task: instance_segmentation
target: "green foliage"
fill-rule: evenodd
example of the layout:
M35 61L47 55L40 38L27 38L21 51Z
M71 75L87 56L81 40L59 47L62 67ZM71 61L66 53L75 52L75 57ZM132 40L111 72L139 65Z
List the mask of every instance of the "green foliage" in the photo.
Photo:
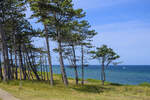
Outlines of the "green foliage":
M31 35L33 35L32 31L33 33L32 27L28 21L24 18L25 16L24 11L26 10L25 3L26 3L25 0L1 0L0 3L1 7L0 5L1 12L0 10L1 17L0 15L0 21L2 21L3 25L4 28L3 28L6 34L7 42L9 44L7 44L11 49L12 47L12 43L14 43L14 39L16 38L15 44L30 43L31 41Z
M95 59L102 60L103 58L104 62L108 62L110 64L112 61L117 59L121 57L120 56L116 54L113 50L113 49L107 47L107 45L103 45L102 47L98 48L97 47L97 51L91 51L90 53L94 55L92 56L94 60Z

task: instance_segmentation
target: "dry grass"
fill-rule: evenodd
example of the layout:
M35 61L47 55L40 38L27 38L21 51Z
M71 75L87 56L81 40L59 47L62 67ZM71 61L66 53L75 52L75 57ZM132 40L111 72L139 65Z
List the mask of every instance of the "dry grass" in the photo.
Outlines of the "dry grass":
M143 85L139 86L127 86L123 85L106 83L105 87L101 85L100 81L92 80L87 80L85 86L80 86L82 85L77 86L73 83L75 83L73 79L70 79L69 82L70 82L69 87L65 88L61 81L58 81L62 78L57 75L55 75L55 86L51 87L48 83L35 81L22 81L22 89L19 89L19 81L12 81L7 84L5 83L0 83L0 87L5 90L11 93L16 97L21 99L22 100L64 100L150 100L150 87L148 86Z

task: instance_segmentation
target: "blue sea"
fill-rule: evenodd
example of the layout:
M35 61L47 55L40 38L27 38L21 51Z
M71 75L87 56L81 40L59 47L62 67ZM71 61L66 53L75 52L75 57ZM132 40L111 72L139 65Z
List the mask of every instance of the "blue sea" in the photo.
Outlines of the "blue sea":
M146 82L150 83L150 65L118 65L116 66L109 66L106 70L106 81L116 83L122 84L137 85L141 83ZM97 65L90 65L86 67L85 68L85 79L95 79L100 80L100 79L101 73L100 75L101 70L101 66ZM75 74L74 76L74 69L70 67L66 67L68 66L64 67L66 68L66 72L68 77L74 78ZM54 67L53 65L53 70L55 74L61 74L60 69L60 67L56 65ZM80 79L81 77L81 68L79 65L78 69L78 73Z

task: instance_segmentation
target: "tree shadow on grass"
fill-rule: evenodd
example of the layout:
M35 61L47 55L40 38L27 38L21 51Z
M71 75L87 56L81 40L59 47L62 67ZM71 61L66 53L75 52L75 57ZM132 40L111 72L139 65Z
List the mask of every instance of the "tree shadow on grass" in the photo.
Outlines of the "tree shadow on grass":
M102 93L106 90L111 90L111 88L106 88L101 86L91 85L83 85L85 86L75 87L72 89L83 92L94 93Z
M63 85L63 82L59 80L54 80L54 84L55 86L58 85Z
M110 83L110 85L115 86L124 86L122 84L116 83Z

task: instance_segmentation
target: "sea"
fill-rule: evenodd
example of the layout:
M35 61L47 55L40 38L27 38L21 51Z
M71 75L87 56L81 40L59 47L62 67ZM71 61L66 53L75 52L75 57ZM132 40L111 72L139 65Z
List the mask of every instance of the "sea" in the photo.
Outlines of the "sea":
M150 65L118 65L114 66L110 66L107 68L106 69L106 81L109 82L121 84L132 85L137 85L145 82L150 83ZM85 67L85 79L92 79L101 80L101 66L99 65L90 65ZM65 69L68 77L73 78L75 78L74 68L67 66L65 66ZM54 67L53 65L53 72L56 74L61 74L60 70L60 66L59 65L55 65ZM78 66L78 73L80 79L81 77L81 66Z

